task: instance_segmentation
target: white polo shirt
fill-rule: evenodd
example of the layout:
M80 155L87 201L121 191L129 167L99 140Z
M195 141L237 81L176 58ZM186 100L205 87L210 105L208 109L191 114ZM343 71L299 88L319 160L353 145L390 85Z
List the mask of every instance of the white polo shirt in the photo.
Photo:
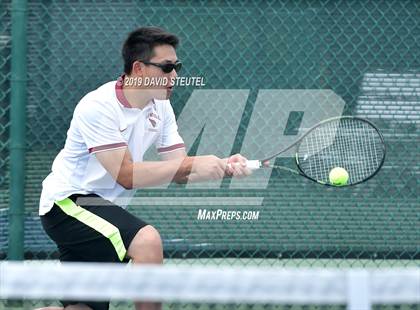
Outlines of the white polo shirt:
M175 116L169 100L152 100L144 109L132 108L123 93L122 86L123 76L116 81L107 83L83 97L75 108L64 147L54 160L51 173L44 179L39 208L39 214L44 215L53 207L54 201L64 199L72 194L78 193L83 194L94 193L112 202L119 198L131 198L136 190L127 190L116 182L96 158L94 153L128 146L134 162L141 162L145 153L150 146L155 144L159 153L170 152L184 147L184 143L178 132Z

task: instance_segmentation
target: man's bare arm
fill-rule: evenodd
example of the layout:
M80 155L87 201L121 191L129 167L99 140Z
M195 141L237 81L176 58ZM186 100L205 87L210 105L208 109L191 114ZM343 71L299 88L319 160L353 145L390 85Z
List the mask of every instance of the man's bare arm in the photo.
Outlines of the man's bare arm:
M155 186L173 181L180 183L191 181L195 181L219 179L224 177L227 164L227 160L218 158L212 155L206 156L184 157L185 156L162 161L133 162L131 155L127 147L117 149L99 152L95 153L96 158L119 184L127 189L139 188Z

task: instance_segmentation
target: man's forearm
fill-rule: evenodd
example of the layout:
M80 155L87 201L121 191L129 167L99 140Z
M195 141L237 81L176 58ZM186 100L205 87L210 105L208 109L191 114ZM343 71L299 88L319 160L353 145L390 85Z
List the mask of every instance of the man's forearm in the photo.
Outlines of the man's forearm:
M193 157L184 157L186 158L163 161L138 162L132 164L132 188L139 188L155 186L167 183L174 181L178 183L186 183L192 167Z

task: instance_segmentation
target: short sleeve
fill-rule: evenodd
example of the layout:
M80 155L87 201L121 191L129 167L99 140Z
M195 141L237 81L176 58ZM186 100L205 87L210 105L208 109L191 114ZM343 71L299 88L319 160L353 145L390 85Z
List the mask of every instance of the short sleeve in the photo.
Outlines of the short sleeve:
M118 115L109 107L98 102L81 102L75 110L74 117L80 133L90 153L125 147L128 146L120 131L118 120Z
M186 148L183 140L179 134L174 112L171 105L169 101L163 103L164 116L164 120L162 129L156 145L158 153L162 154L163 153L171 152L179 149Z

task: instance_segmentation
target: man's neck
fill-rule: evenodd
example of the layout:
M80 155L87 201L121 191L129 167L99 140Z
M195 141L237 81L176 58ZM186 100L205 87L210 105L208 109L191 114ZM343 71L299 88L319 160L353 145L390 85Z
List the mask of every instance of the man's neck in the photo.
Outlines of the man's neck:
M143 109L152 99L148 97L147 91L142 91L142 89L128 88L124 88L124 86L122 90L125 97L129 103L131 107L136 108Z

